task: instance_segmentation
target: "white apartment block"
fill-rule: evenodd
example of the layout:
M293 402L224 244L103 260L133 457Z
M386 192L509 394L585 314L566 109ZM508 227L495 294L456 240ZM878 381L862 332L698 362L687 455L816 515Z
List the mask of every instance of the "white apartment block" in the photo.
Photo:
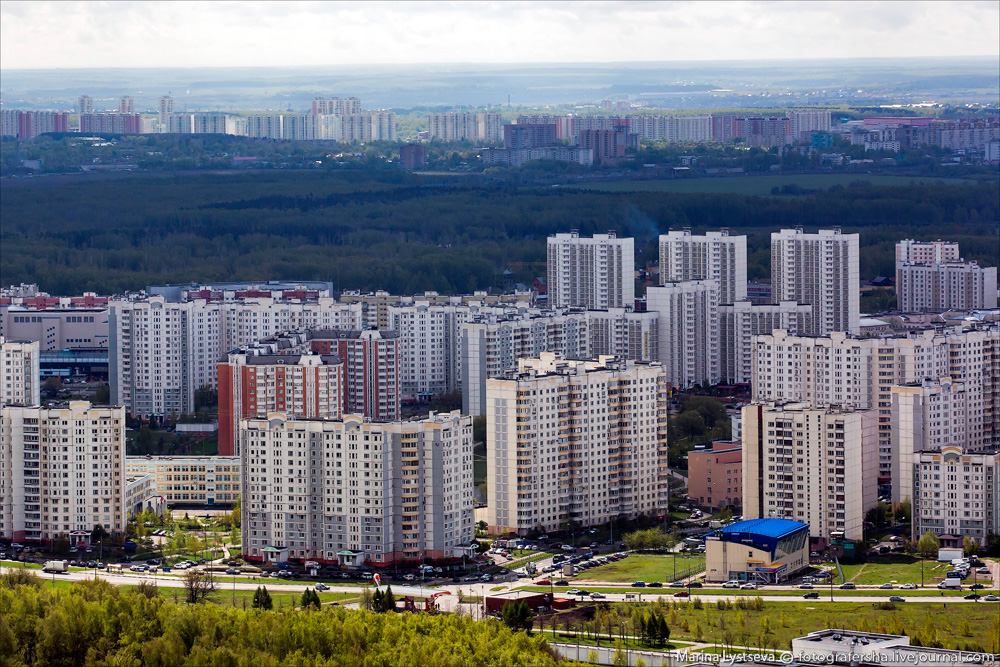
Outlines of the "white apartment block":
M168 96L161 96L158 101L158 124L159 122L161 132L167 131L170 119L174 112L174 101L172 97Z
M810 334L821 335L836 331L846 331L856 334L860 333L859 310L860 289L859 266L859 234L842 234L839 229L821 230L814 234L806 234L800 229L784 229L771 235L771 248L772 298L773 302L790 301L810 304L813 309Z
M933 381L950 378L966 385L969 446L976 450L996 446L1000 441L1000 327L995 326L920 331L901 338L864 339L852 338L842 333L833 333L826 337L793 336L781 330L754 338L752 386L754 401L804 401L816 407L836 406L878 410L879 446L878 462L880 478L887 482L893 475L891 410L893 387L921 382L928 377Z
M134 98L131 96L120 96L119 99L118 114L135 114Z
M933 264L896 263L897 306L900 311L910 312L981 309L992 309L997 307L997 267L981 267L975 262L951 261Z
M330 139L347 143L355 143L375 141L396 141L398 137L398 128L394 112L383 110L363 111L334 117L333 123L330 130Z
M634 308L635 278L634 242L632 238L618 238L613 231L606 234L596 234L591 238L582 238L575 232L554 234L547 239L547 273L549 305L554 308L577 307L593 310L605 310L611 308Z
M1000 453L972 453L958 446L946 446L934 451L919 452L912 469L912 482L914 490L912 506L912 539L916 540L928 530L939 536L946 535L971 539L984 547L990 534L1000 534Z
M78 114L94 114L94 101L92 97L88 95L81 95L78 99Z
M40 405L39 342L8 341L0 335L0 405L33 406Z
M782 302L778 304L754 304L749 301L738 302L719 306L720 381L729 384L751 383L753 371L753 338L761 334L770 334L778 328L794 335L809 331L812 312L810 305L791 302Z
M500 112L445 112L443 113L432 113L428 115L429 133L430 138L445 141L478 141L497 142L503 140L503 124Z
M659 353L659 318L657 312L636 312L623 308L613 308L606 310L596 310L586 311L588 331L589 357L611 356L640 361L657 361ZM557 350L549 350L558 354Z
M60 536L71 537L73 542L86 541L96 524L111 532L122 532L125 527L123 462L125 447L125 412L123 408L97 408L84 401L75 401L65 408L9 407L0 408L0 532L6 540L48 542Z
M685 388L706 382L717 384L720 379L720 326L718 300L718 283L712 279L679 282L648 288L646 293L647 311L657 313L659 346L658 359L663 368L668 385Z
M459 327L469 315L468 309L460 306L442 306L421 302L408 306L389 307L389 328L398 332L399 368L399 383L401 395L405 398L423 400L458 391L461 385L461 351Z
M745 519L766 518L783 518L809 523L811 537L831 538L840 533L848 540L863 540L865 514L877 501L877 416L874 410L842 410L830 408L814 408L802 403L750 404L743 409L743 515Z
M708 232L704 235L692 236L689 228L682 231L671 230L668 234L659 236L660 283L665 284L678 281L699 280L713 280L719 282L719 304L730 304L747 299L747 253L745 236L730 236L728 230L717 232Z
M588 313L580 312L561 314L528 311L513 314L478 317L461 325L463 413L475 416L486 414L487 379L500 376L517 367L520 358L538 358L543 352L551 352L561 358L584 358L589 356L588 335Z
M921 452L952 445L968 450L971 442L968 414L969 398L963 383L944 378L939 381L926 380L912 385L892 387L891 430L893 474L892 500L894 504L913 499L913 480L910 474Z
M125 475L137 477L148 475L152 476L153 482L151 495L162 496L167 505L232 505L240 498L242 464L240 457L227 456L130 456L125 459Z
M247 116L247 136L251 138L266 139L280 139L284 138L283 126L285 117L281 114L251 114Z
M336 97L330 98L315 97L311 103L311 113L315 114L344 116L344 115L360 113L362 111L360 99L356 97L340 98Z
M312 329L361 329L362 310L360 304L347 304L324 298L309 302L256 298L243 301L223 301L209 302L199 299L179 303L167 301L161 296L153 296L143 300L110 302L109 307L109 369L112 403L126 406L130 413L141 416L192 413L194 391L203 386L217 388L217 363L233 350L291 330Z
M831 112L828 110L788 110L785 115L791 120L791 133L795 141L802 141L804 134L815 132L829 133L831 130Z
M905 239L896 243L895 250L895 258L896 264L907 263L933 264L946 262L961 261L961 257L958 243L939 240L930 242L919 242L912 239Z
M251 560L264 560L267 548L288 549L290 557L351 565L371 564L379 567L399 562L459 557L467 553L474 537L473 494L472 419L455 412L405 422L373 423L352 415L340 421L292 419L276 414L265 420L247 419L240 425L244 432L242 508L243 556Z
M561 530L567 514L582 526L597 525L623 514L632 517L666 508L668 501L666 459L666 385L661 365L619 361L604 357L597 361L559 360L547 352L538 359L520 359L518 370L501 378L487 379L487 522L492 533Z
M629 124L630 132L637 135L641 141L663 141L669 143L684 143L712 141L712 123L710 115L673 116L655 115L634 115L629 117Z
M37 309L20 305L0 306L0 333L9 339L36 341L40 344L40 351L55 351L79 348L108 348L108 311L106 307L93 309L89 308L53 308Z

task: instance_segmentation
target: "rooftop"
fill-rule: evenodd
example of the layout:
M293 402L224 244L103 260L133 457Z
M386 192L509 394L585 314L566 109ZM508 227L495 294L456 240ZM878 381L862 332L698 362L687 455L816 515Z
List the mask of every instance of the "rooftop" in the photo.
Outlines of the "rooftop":
M728 534L752 534L779 539L804 529L808 529L808 524L785 519L753 519L739 522L717 529L715 533Z

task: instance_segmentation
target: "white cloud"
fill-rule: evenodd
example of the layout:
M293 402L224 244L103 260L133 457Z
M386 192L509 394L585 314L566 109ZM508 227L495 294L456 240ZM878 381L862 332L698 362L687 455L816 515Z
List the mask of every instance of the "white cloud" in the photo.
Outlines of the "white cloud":
M0 5L0 64L4 69L92 67L159 67L317 65L436 62L596 62L991 55L1000 52L1000 4L996 0L937 2L284 2L24 2L4 0Z

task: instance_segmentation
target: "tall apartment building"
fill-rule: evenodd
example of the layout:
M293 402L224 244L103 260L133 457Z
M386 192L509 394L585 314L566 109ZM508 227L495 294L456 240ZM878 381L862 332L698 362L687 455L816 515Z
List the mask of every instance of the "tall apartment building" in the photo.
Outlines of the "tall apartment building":
M742 443L735 439L731 441L717 441L712 443L712 449L695 450L688 452L688 496L700 506L711 509L742 506L743 499L742 486Z
M126 476L152 476L151 494L162 497L168 506L185 505L233 505L239 498L241 483L241 459L237 456L129 456L125 458L124 469Z
M646 297L647 311L656 313L658 317L659 350L658 361L663 367L667 383L672 386L685 388L706 382L717 384L720 378L720 333L718 283L713 280L691 280L647 288Z
M330 98L317 97L312 99L311 106L311 113L321 115L333 115L342 116L352 114L361 113L362 109L360 99L356 97L340 98L336 97Z
M577 143L581 148L593 150L593 163L599 165L613 165L618 163L624 156L629 143L629 135L626 126L613 129L593 129L581 130L577 136Z
M165 131L169 124L170 119L174 113L174 99L170 96L161 96L158 101L158 122L161 128L161 132Z
M191 134L223 134L241 136L247 136L247 120L241 117L224 113L212 112L197 113L172 113L167 118L166 130L170 133Z
M290 558L353 565L369 564L376 566L458 557L469 554L469 544L474 539L473 494L472 419L455 412L405 422L373 423L351 415L340 421L285 418L276 414L265 420L249 419L241 423L243 480L242 499L243 557L256 561L264 560L268 549L287 549Z
M223 456L238 456L242 450L239 425L244 418L266 418L269 413L280 412L293 417L328 419L338 419L343 415L344 367L337 356L309 354L255 354L253 349L248 353L230 353L228 360L218 364L219 407L219 453Z
M808 523L811 537L830 539L839 534L849 540L863 540L865 514L877 501L877 416L874 410L843 410L831 408L814 408L802 403L750 404L743 409L743 515L745 519L764 518L786 518Z
M913 479L910 473L921 452L952 445L968 450L972 441L968 411L969 401L964 384L945 378L938 381L925 380L911 385L892 387L891 416L893 474L892 501L898 503L913 499Z
M197 298L190 301L173 302L160 295L133 301L114 301L109 304L109 373L113 403L126 406L131 415L159 416L192 412L194 391L203 386L217 388L217 363L234 349L259 342L282 332L309 329L361 329L361 309L358 305L341 303L325 297L316 299L278 299L256 296L257 292L250 292L251 296L242 300L208 300Z
M958 243L939 240L930 242L919 242L912 239L905 239L896 243L895 250L895 260L897 264L908 263L932 264L946 262L961 261L961 257Z
M459 326L468 316L468 310L457 306L440 306L418 301L414 305L389 307L389 329L398 332L400 393L411 400L428 400L432 397L458 391L460 387L461 354Z
M711 141L712 137L711 115L672 116L655 115L637 115L629 117L629 130L644 141L661 141L669 143L686 143Z
M955 543L961 544L963 539L967 537L984 547L990 535L1000 534L1000 453L973 453L959 446L944 446L936 450L919 452L912 469L913 498L912 507L912 539L916 540L927 531L953 537Z
M81 95L78 100L78 114L93 114L95 111L93 98L88 95Z
M400 391L398 334L394 331L368 330L317 330L310 332L310 348L314 353L336 356L344 367L343 414L357 414L376 421L392 421L400 419Z
M803 334L811 329L812 308L807 304L784 302L777 304L755 304L749 301L740 301L719 306L719 376L723 383L751 383L753 373L753 337L763 334L770 334L777 329L783 330L793 335Z
M393 112L385 110L377 111L363 111L335 117L330 139L348 143L355 143L375 141L396 141L398 137L397 123Z
M594 310L605 310L611 308L634 308L635 278L634 242L632 238L618 238L614 232L596 234L591 238L581 238L576 231L569 233L560 233L549 237L547 241L547 273L549 305L554 308L579 307Z
M134 98L131 96L121 96L119 98L118 113L130 115L135 114Z
M22 139L32 139L44 133L62 133L69 132L69 114L57 112L43 111L26 111L11 109L3 109L0 113L0 132L3 136L16 137Z
M659 318L657 312L633 312L624 308L614 308L606 310L591 310L585 312L588 330L587 339L589 350L589 357L610 356L639 361L657 361L659 354Z
M284 138L284 114L249 114L246 119L247 123L247 136L251 138L266 139L280 139Z
M461 325L463 413L475 416L486 414L487 392L487 380L517 368L519 358L538 358L543 352L551 352L562 358L583 358L589 356L587 313L580 312L562 314L535 312L477 318Z
M47 542L61 536L69 537L74 544L81 541L89 543L90 533L99 524L110 532L121 532L125 529L123 460L125 448L125 413L122 407L99 408L82 401L74 401L64 408L15 407L11 406L0 408L0 532L6 540L18 541Z
M499 112L446 112L442 113L431 113L428 117L430 139L439 139L443 141L479 141L498 142L503 140L504 136L503 123Z
M682 231L671 230L668 234L659 236L660 279L661 285L670 282L694 280L715 280L719 286L720 304L730 304L747 299L747 259L746 236L730 236L728 230L692 236L689 228Z
M97 134L141 134L143 131L141 115L135 114L104 113L96 114L79 114L79 129L80 133Z
M831 130L831 112L828 110L817 110L813 109L805 110L796 110L786 110L786 116L790 121L790 131L792 136L795 141L802 141L804 135L814 132L829 133Z
M39 343L34 341L7 340L0 335L0 405L33 406L40 405Z
M558 360L547 352L538 359L521 359L517 371L487 381L487 474L488 496L487 524L494 533L560 530L567 514L582 526L598 525L620 515L634 516L666 509L668 500L666 458L666 387L662 368L656 363L645 364L602 357L597 361Z
M771 264L773 297L774 302L791 301L810 304L813 309L810 334L821 335L836 331L846 331L856 334L860 333L859 310L860 287L859 266L859 234L842 234L839 229L821 230L814 234L806 234L800 229L784 229L771 235Z
M981 267L975 262L949 261L931 264L905 262L896 264L896 278L897 308L904 312L942 311L947 310L990 309L997 307L997 267Z
M949 378L966 384L969 446L977 451L1000 444L1000 327L995 325L914 332L901 338L859 339L837 332L825 337L792 336L781 330L754 338L752 384L754 401L804 401L816 407L836 406L878 411L880 480L888 482L893 476L891 407L893 387L921 382L928 377L933 381Z

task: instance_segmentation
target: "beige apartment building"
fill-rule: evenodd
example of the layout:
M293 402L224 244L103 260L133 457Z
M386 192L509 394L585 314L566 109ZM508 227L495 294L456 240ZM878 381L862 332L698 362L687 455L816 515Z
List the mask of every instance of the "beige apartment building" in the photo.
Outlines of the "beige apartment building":
M227 456L129 456L125 462L125 473L130 476L150 474L154 476L155 484L152 495L162 496L168 505L232 505L238 500L240 492L241 462L239 457Z
M712 449L694 450L688 453L688 498L702 507L711 508L740 507L743 501L742 442L736 441L717 441L712 443Z

